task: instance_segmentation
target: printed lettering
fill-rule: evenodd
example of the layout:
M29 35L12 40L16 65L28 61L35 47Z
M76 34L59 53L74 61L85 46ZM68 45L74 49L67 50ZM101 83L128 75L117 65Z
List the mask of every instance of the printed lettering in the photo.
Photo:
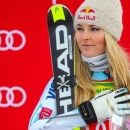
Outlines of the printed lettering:
M68 48L68 41L67 30L66 26L62 25L61 25L57 27L56 30L56 44L57 50L66 49ZM60 36L63 34L63 37ZM63 41L63 42L60 41L64 40Z
M58 68L64 71L68 74L70 73L70 68L68 67L67 58L68 53L68 49L66 49L57 59L58 64ZM61 62L64 61L64 64Z
M70 76L70 69L68 65L68 61L69 55L71 60L72 59L71 52L72 48L71 50L71 35L70 37L67 33L67 29L66 26L62 25L59 25L56 29L55 31L56 35L56 49L59 50L63 50L61 54L57 59L57 64L58 68L64 72L65 72L67 73L63 75L62 75L57 76L61 78L61 83L58 82L57 84L61 85L59 87L59 100L60 106L64 106L64 112L68 112L67 106L72 104L72 99L70 99L71 93L71 89L68 84L67 86L68 81L66 81L64 80L66 75L68 76ZM68 98L64 100L60 99L63 98L63 97ZM68 49L69 47L69 51ZM69 54L70 52L70 55ZM62 87L64 88L61 88Z
M54 88L53 84L51 84L51 87L48 92L48 97L47 95L46 99L51 98L55 99L55 95Z
M58 68L64 71L69 74L70 74L70 67L69 69L67 61L68 51L68 41L67 28L63 25L61 25L57 27L56 30L56 44L57 50L66 49L57 59ZM63 42L61 42L61 34L60 36L61 32L63 35ZM61 62L64 61L64 64Z
M99 93L103 91L108 90L114 91L114 89L112 88L102 88L100 89L96 89L96 93Z
M69 87L64 87L64 88L59 90L60 93L59 94L60 98L67 97L71 96L71 88Z
M71 35L68 35L68 39L69 47L69 57L71 61L73 59L72 50L72 44L73 44L71 39Z
M78 15L78 19L81 20L88 20L95 21L96 20L96 16L89 17L91 16L87 15L82 16Z
M68 112L68 108L67 110L68 107L67 106L71 104L72 104L72 100L71 99L68 99L60 101L60 106L64 106L64 112Z

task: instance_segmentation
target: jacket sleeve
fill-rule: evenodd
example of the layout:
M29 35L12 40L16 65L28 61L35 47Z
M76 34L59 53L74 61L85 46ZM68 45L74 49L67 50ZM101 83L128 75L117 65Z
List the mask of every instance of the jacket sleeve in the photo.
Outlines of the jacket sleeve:
M52 117L46 118L41 119L43 120L39 120L35 123L31 125L33 126L30 126L29 130L77 130L81 129L85 127L87 128L87 125L86 124L80 115L77 108L76 110L75 108L75 110L65 113Z
M33 124L39 120L40 119L47 117L56 116L57 111L56 108L56 101L53 82L53 76L47 84L41 96L39 101L36 106L32 114L29 122L29 126L27 127L31 127L32 125Z

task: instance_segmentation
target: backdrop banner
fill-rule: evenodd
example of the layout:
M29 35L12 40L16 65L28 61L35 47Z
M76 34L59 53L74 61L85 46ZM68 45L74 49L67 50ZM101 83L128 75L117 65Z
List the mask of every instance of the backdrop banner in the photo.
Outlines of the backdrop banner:
M68 7L73 14L74 14L77 8L84 0L78 0L74 2L74 0L46 0L48 1L40 0L0 0L0 14L1 18L0 23L0 80L0 130L27 130L28 128L29 121L34 110L46 85L52 77L52 69L50 52L49 39L47 27L47 12L50 7L54 4L63 4ZM130 26L128 18L130 14L129 4L127 4L126 0L121 0L124 11L123 18L124 29L123 32L122 37L119 43L126 51L129 55L130 49L130 42L129 35Z

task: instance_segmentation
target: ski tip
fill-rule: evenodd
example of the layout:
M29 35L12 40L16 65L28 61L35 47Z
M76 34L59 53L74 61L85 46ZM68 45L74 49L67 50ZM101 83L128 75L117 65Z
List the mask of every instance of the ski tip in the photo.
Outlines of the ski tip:
M51 7L49 11L50 12L51 12L53 19L54 23L59 20L64 20L65 22L65 18L64 9L63 5L59 4L58 4L51 6Z
M61 4L54 4L56 5L52 5L48 10L48 14L50 14L52 15L53 21L54 23L58 21L59 20L64 20L65 21L66 20L66 16L65 12L67 11L69 15L70 13L71 17L73 17L72 13L70 11L65 5ZM48 15L48 16L49 16L50 15Z

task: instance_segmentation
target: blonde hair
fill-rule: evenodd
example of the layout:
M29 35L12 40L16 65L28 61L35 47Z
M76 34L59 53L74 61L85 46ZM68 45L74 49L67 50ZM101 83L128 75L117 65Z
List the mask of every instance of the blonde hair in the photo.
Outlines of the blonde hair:
M112 74L114 80L115 86L116 89L124 87L128 88L129 92L130 90L130 78L129 65L128 58L125 52L119 45L116 41L110 34L105 31L104 30L105 35L106 47L106 52L108 60L110 73ZM76 64L76 71L77 83L75 95L75 101L74 103L76 108L77 106L83 102L86 101L90 100L95 93L95 90L91 82L91 73L88 67L87 63L83 62L81 57L81 53L79 49L76 41L74 37L75 50L75 54L76 60L75 58Z

